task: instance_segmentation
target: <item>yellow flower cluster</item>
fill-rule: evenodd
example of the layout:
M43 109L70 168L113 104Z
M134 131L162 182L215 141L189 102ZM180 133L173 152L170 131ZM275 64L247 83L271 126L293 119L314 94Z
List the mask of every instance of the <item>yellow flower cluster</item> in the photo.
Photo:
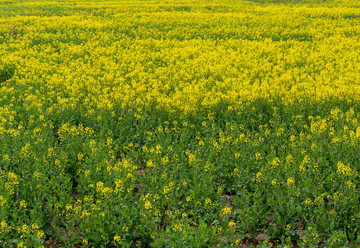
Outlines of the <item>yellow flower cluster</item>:
M352 175L352 173L353 173L351 168L348 166L344 164L340 161L337 164L337 174L342 175Z

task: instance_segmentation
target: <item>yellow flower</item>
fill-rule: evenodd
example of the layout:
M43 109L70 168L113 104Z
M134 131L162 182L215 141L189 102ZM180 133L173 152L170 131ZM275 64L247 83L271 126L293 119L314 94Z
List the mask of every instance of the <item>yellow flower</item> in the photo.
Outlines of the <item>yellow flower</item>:
M290 188L291 187L295 185L295 180L291 177L290 176L287 180L287 184Z
M1 227L0 232L1 234L1 232L6 234L7 233L9 232L8 227L8 225L6 221L4 220L2 220L0 224L0 229Z
M256 161L258 161L262 160L262 156L261 153L257 152L255 155Z
M230 208L226 206L226 207L223 208L221 213L221 217L222 216L226 215L231 214L231 209Z
M355 188L355 187L354 183L350 180L349 179L346 183L349 189L351 188Z
M261 172L258 172L256 175L256 179L255 177L256 182L260 183L265 180L267 180L265 178Z
M151 209L152 207L152 205L150 201L145 201L145 204L144 205L147 210Z
M344 164L340 161L337 164L337 174L342 175L351 175L353 174L352 169L348 166Z
M117 235L115 235L114 238L114 243L120 242L121 241L121 237Z
M7 202L7 201L4 197L0 195L0 206L4 206Z
M38 230L40 231L37 231L37 237L40 239L44 239L45 238L45 234L42 230Z
M22 233L27 233L28 231L28 225L24 224L21 229L22 229Z
M235 227L236 225L234 221L232 219L228 224L229 227L232 228L230 227Z

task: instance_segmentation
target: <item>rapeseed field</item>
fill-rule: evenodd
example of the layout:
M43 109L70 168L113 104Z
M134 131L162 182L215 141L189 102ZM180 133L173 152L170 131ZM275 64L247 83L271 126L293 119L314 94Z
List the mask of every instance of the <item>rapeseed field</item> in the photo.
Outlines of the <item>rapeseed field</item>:
M303 247L356 247L360 242L360 2L352 0L140 0L0 0L0 247Z

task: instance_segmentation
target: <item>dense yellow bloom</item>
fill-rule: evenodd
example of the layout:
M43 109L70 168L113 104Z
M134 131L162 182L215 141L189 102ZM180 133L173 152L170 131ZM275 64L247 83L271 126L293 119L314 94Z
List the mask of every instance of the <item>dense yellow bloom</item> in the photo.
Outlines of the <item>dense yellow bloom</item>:
M357 224L358 196L356 153L360 143L360 123L359 119L360 89L359 57L360 10L358 1L342 0L304 0L290 6L273 0L155 1L136 0L124 1L106 1L86 0L72 1L0 0L0 211L1 215L0 234L4 245L18 240L18 247L41 246L46 236L42 229L47 223L34 222L49 217L58 233L51 234L57 241L64 228L62 218L66 223L66 232L79 231L74 244L81 243L85 246L96 246L113 242L115 246L146 246L145 240L156 247L159 240L166 240L170 246L178 247L181 239L170 233L183 231L184 238L193 231L208 231L209 243L220 244L217 239L237 227L260 233L268 232L256 228L269 226L270 221L251 218L237 223L229 217L241 218L253 214L256 206L261 214L271 209L275 197L283 207L300 202L308 207L297 206L298 216L291 223L299 222L311 205L324 213L329 212L334 223L344 221L336 208L345 202L351 205L349 226ZM220 218L212 224L193 225L215 217ZM226 237L227 241L238 239L228 246L241 245L238 237ZM303 239L316 244L317 233ZM292 228L289 224L279 231L288 235ZM5 69L5 64L11 65L17 70ZM147 228L137 228L138 223Z

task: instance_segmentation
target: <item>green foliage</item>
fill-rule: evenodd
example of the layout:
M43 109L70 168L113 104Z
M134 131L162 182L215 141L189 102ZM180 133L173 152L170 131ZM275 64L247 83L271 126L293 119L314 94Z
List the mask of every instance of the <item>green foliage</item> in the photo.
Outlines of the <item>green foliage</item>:
M0 83L2 83L10 79L14 76L16 70L16 66L14 64L4 63L2 64L0 64Z

